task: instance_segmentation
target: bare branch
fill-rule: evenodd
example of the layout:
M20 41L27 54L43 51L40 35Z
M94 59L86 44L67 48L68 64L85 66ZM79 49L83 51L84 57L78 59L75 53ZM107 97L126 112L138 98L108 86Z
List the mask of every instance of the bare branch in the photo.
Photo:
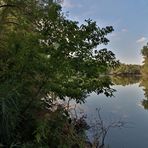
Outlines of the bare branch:
M98 108L100 109L97 108L96 110L97 110L98 119L96 119L95 124L94 122L92 127L91 125L91 129L94 130L94 138L92 144L94 148L103 148L105 144L105 139L108 133L111 128L120 128L125 126L126 123L127 125L127 123L120 120L119 121L115 121L106 125L104 121L101 116L100 111L102 109Z

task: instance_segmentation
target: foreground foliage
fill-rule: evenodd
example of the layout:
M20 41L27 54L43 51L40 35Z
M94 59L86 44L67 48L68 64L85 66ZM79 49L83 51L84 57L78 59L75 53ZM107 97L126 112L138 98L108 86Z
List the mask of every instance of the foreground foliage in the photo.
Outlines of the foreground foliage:
M86 20L84 24L80 25L76 22L66 19L61 12L61 6L57 3L50 0L27 0L23 1L17 0L1 0L0 3L0 82L0 143L5 147L50 147L69 148L76 144L80 147L83 147L83 142L85 138L85 134L79 133L75 127L77 123L63 107L55 107L55 102L58 100L63 100L67 97L75 100L79 103L84 102L87 95L93 91L100 93L105 93L107 96L112 95L113 90L110 87L110 80L102 80L100 76L109 67L114 67L118 63L115 59L115 55L106 49L99 50L94 52L94 48L101 44L106 44L110 41L105 36L113 31L113 27L109 26L104 28L99 28L96 23L90 20ZM79 143L77 139L81 141Z

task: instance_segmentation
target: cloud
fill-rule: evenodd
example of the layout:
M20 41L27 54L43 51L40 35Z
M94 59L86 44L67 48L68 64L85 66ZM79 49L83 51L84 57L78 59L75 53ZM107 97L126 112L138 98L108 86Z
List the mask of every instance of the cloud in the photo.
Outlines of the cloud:
M63 4L62 5L63 7L68 8L72 8L73 6L73 5L70 1L66 0L64 0Z
M114 41L118 41L122 38L120 38L120 34L118 32L114 32L108 35L109 39L109 40Z
M128 32L128 29L124 28L120 31L124 32Z
M73 3L69 0L64 0L62 6L66 8L71 8L78 7L82 7L82 5L74 3Z
M142 37L140 38L135 42L138 43L143 43L148 39L146 37Z
M114 32L108 35L111 37L117 37L118 35L118 34Z

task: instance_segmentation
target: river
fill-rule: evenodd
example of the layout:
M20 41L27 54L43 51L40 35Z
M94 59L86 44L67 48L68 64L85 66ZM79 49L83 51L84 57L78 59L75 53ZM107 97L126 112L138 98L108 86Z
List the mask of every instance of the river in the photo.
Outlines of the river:
M148 146L148 109L147 111L148 105L148 81L145 79L141 79L137 77L124 78L116 77L117 78L112 78L112 80L114 84L112 87L116 90L113 97L107 97L103 94L97 95L95 93L89 94L91 95L87 97L85 104L81 105L81 107L87 116L87 120L90 125L96 122L98 115L96 108L100 109L100 114L105 126L107 126L114 122L122 121L124 124L124 126L120 128L116 127L114 128L110 128L105 139L105 143L106 147L113 148L147 148ZM94 135L89 130L88 135L91 139Z

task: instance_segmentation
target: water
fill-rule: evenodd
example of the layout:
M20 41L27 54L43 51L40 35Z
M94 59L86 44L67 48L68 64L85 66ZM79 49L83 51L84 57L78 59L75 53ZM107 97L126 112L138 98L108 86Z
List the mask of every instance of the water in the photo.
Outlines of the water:
M95 122L95 121L98 117L97 113L96 108L101 108L100 113L104 122L108 125L112 122L123 121L125 124L123 128L116 128L110 129L110 130L107 135L105 142L106 145L109 145L109 148L148 148L148 109L147 111L148 103L148 95L147 97L148 89L148 83L145 79L133 78L125 78L127 79L119 78L112 78L115 85L112 87L117 90L114 94L114 97L109 98L102 94L98 96L94 93L93 93L86 99L86 103L81 106L86 114L87 114L87 119L89 123ZM94 134L90 133L88 133L92 136Z

